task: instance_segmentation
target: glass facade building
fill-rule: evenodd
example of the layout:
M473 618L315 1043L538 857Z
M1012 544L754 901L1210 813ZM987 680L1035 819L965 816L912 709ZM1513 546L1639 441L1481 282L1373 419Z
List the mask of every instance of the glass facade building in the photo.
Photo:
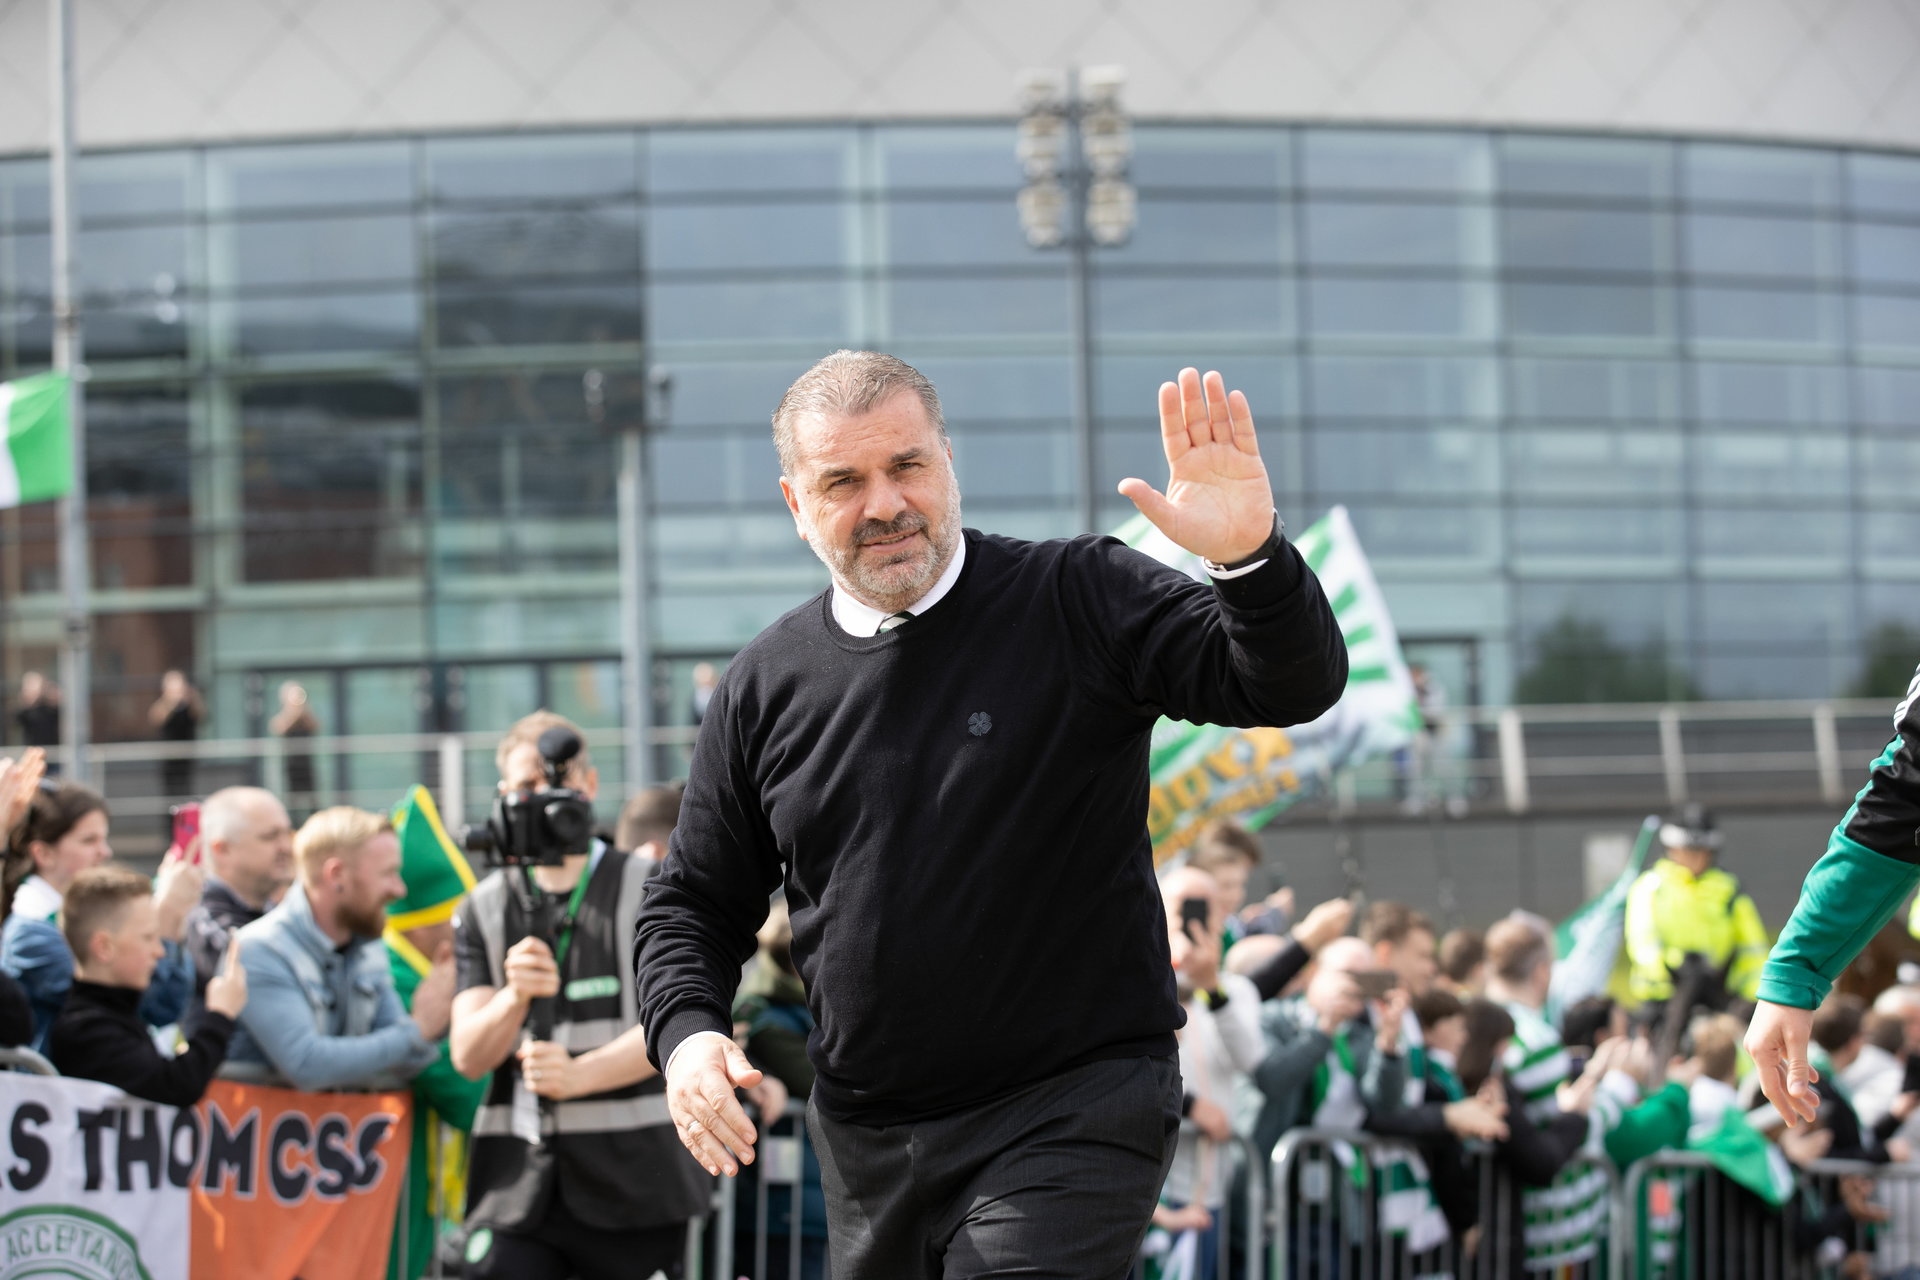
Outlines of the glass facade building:
M599 728L619 720L614 430L640 419L649 367L671 374L671 397L647 435L649 586L662 720L685 723L691 664L724 657L827 580L781 506L766 419L782 388L814 358L840 345L886 348L922 367L944 394L969 524L1029 538L1074 533L1082 476L1092 475L1101 529L1132 513L1111 486L1132 473L1160 482L1154 387L1185 363L1218 368L1251 399L1283 513L1295 527L1347 504L1407 643L1467 699L1812 697L1850 691L1881 628L1920 626L1920 157L1838 149L1512 131L1157 125L1136 128L1138 228L1130 244L1089 254L1085 327L1076 326L1071 259L1025 245L1015 212L1014 129L1011 124L649 129L196 147L86 155L78 169L90 432L98 735L147 737L145 709L166 666L195 671L222 737L260 732L276 680L301 677L328 733L495 727L544 702ZM0 379L44 368L50 345L46 164L30 157L0 161ZM60 629L52 510L0 513L0 654L6 677L51 664ZM1078 343L1091 358L1092 457L1080 457L1073 422ZM604 375L605 409L590 415L584 388L589 370Z

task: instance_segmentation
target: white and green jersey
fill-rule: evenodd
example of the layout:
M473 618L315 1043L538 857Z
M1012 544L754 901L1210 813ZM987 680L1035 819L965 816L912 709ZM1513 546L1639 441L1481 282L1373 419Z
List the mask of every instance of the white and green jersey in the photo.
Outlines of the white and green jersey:
M1603 1138L1634 1100L1613 1074L1594 1093L1587 1138L1579 1154L1547 1187L1524 1189L1522 1200L1525 1223L1526 1268L1530 1271L1546 1271L1595 1258L1608 1229L1609 1179L1604 1168ZM1508 1077L1522 1095L1529 1120L1546 1124L1559 1112L1555 1091L1570 1078L1571 1062L1557 1029L1537 1010L1511 1001L1504 1006L1515 1021L1515 1034L1502 1061Z
M1375 1149L1373 1161L1379 1182L1379 1221L1383 1232L1404 1237L1409 1254L1423 1254L1449 1241L1450 1229L1431 1192L1431 1174L1423 1158L1412 1145L1396 1143ZM1405 1013L1399 1042L1407 1060L1407 1077L1401 1104L1409 1109L1424 1105L1427 1061L1418 1019L1409 1011Z

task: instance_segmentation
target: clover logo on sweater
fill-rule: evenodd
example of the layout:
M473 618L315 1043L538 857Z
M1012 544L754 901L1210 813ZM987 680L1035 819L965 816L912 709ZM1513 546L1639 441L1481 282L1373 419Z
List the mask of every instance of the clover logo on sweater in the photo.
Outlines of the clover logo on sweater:
M971 714L968 720L968 729L971 735L978 737L986 735L992 728L993 723L990 715L982 710Z

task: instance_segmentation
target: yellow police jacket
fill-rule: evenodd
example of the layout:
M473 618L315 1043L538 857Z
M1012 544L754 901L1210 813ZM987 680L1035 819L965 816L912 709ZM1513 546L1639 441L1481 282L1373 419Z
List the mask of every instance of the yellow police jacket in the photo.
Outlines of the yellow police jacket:
M1673 993L1672 978L1688 953L1699 952L1715 968L1726 969L1728 994L1750 1000L1755 996L1770 942L1752 899L1742 891L1736 877L1715 866L1697 877L1674 861L1662 858L1636 880L1629 893L1625 922L1625 941L1630 967L1630 991L1635 1001L1667 1000Z

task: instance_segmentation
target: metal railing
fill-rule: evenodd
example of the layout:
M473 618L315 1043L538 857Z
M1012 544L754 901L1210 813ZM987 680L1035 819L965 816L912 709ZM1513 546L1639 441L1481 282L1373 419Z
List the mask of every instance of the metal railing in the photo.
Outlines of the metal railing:
M1373 761L1343 773L1327 800L1341 811L1489 810L1511 814L1618 810L1644 813L1696 798L1723 807L1841 804L1865 776L1865 767L1891 736L1890 707L1881 700L1530 706L1450 709L1431 749ZM434 792L449 823L482 818L495 779L492 758L500 729L459 733L325 736L289 742L276 737L92 744L86 751L88 773L123 819L153 818L156 832L170 805L236 782L263 785L287 796L291 783L310 776L312 792L290 796L299 812L334 803L387 804L408 784L424 781ZM684 725L650 733L653 776L683 776L696 730ZM622 776L625 734L620 729L592 729L584 735L605 780ZM607 786L601 798L608 817L618 808L617 787ZM72 753L55 751L70 772Z

